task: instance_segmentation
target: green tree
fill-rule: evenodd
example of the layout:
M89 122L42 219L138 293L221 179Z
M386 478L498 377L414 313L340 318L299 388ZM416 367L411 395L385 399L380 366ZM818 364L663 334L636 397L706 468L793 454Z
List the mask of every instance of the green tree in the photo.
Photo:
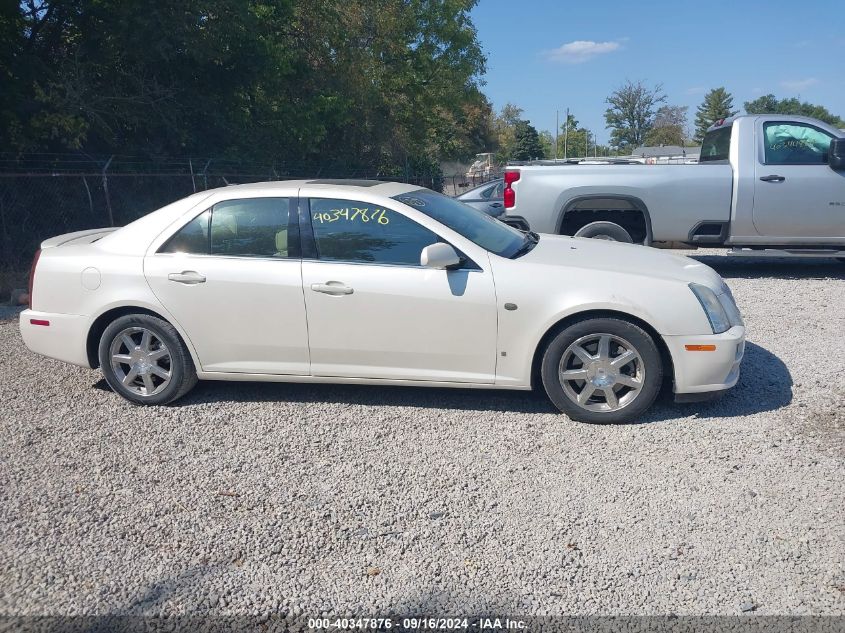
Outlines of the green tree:
M120 153L153 156L201 156L301 163L404 166L411 163L428 164L437 159L472 155L492 141L490 104L479 89L485 62L469 13L476 0L404 0L186 0L182 2L141 3L116 0L23 0L0 8L0 31L4 44L0 53L0 144L15 151L56 151L77 149L94 154Z
M646 135L653 126L657 107L667 99L660 84L651 89L642 81L633 82L629 80L615 91L605 101L610 106L605 112L606 127L611 130L611 144L621 148L631 149L643 144Z
M570 113L567 119L561 126L559 134L558 150L559 158L584 157L586 151L588 130L580 126L579 121Z
M511 103L507 103L502 109L500 115L500 119L504 125L514 127L522 120L523 109Z
M554 148L555 140L553 134L547 130L539 131L539 139L542 149L542 157L545 159L553 159L555 150Z
M536 159L544 156L544 151L537 131L535 127L525 120L519 120L515 126L515 139L514 148L511 157L514 160L518 160L523 161Z
M515 135L516 126L521 120L523 110L514 104L508 103L501 109L500 113L492 118L491 126L495 140L494 149L496 153L495 160L499 163L505 163L512 158L516 140Z
M709 91L705 96L703 101L697 108L695 120L695 130L694 139L697 143L701 143L706 132L709 127L718 120L731 117L737 114L737 110L733 110L733 96L723 87L719 87Z
M659 108L655 115L653 125L645 137L645 145L653 146L666 145L677 145L683 147L687 139L687 106L677 106L667 105Z
M839 116L833 114L824 107L806 102L802 102L795 98L777 99L772 93L751 101L743 103L747 114L777 114L806 116L815 118L837 127L845 127L845 121Z

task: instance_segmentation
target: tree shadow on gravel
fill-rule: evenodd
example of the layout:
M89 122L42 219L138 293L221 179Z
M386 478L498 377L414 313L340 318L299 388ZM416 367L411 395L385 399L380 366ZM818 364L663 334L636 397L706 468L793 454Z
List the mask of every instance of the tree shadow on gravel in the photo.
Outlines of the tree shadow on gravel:
M206 403L235 402L286 402L375 406L390 406L486 412L504 412L538 414L558 413L540 388L532 392L520 391L355 385L201 381L194 390L171 406L189 406ZM739 383L718 400L699 403L675 404L670 390L665 390L652 407L637 423L665 421L696 415L700 417L732 417L774 410L790 404L792 397L792 379L789 370L779 358L767 350L753 343L747 343Z
M778 409L787 406L792 400L792 377L786 365L775 355L758 345L747 341L739 380L736 386L715 400L696 403L678 404L673 401L673 395L670 390L664 390L656 403L641 419L640 423L669 420L694 415L700 418L723 418L749 415Z
M765 258L710 255L696 255L688 256L710 267L727 279L734 278L755 279L762 278L785 279L834 279L845 280L845 264L831 258L814 259L810 258Z

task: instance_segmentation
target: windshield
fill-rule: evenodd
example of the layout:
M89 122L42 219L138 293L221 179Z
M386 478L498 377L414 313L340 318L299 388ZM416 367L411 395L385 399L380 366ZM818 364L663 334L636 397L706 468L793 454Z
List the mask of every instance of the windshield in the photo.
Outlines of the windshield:
M521 250L529 238L523 233L462 202L427 189L422 189L395 196L393 199L408 205L436 220L486 250L503 257L512 257Z
M700 163L706 162L725 161L729 160L729 154L731 134L731 125L715 129L706 133L703 139L699 160Z

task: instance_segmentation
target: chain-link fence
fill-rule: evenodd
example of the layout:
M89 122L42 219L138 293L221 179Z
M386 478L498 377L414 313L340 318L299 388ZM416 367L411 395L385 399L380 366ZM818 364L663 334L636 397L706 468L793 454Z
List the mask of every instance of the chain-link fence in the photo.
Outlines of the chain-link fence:
M49 237L69 232L99 227L124 225L154 210L197 191L238 183L301 178L341 178L398 180L439 190L444 188L444 177L440 170L422 173L406 170L399 174L386 175L373 168L344 165L253 165L204 159L188 159L152 162L113 157L102 159L61 155L40 155L21 158L0 156L0 272L16 272L15 280L21 279L20 272L26 270L39 243Z

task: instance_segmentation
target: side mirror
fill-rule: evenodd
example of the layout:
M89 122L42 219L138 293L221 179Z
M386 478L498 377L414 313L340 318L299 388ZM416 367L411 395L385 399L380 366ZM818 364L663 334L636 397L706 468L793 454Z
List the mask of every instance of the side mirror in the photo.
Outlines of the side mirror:
M835 138L831 140L828 156L828 163L832 170L839 171L845 171L845 138Z
M421 252L420 261L421 265L425 267L437 269L446 269L457 265L461 263L461 259L453 247L445 243L439 242L425 247Z

